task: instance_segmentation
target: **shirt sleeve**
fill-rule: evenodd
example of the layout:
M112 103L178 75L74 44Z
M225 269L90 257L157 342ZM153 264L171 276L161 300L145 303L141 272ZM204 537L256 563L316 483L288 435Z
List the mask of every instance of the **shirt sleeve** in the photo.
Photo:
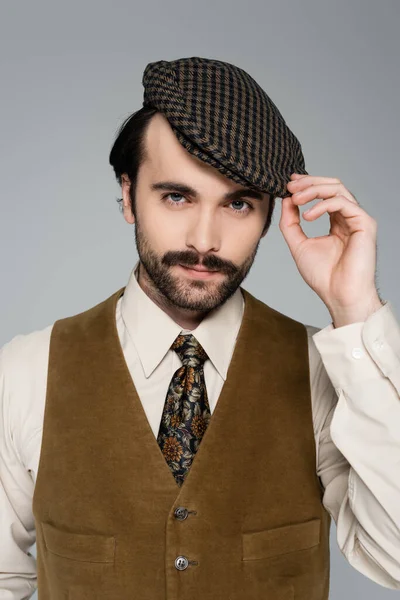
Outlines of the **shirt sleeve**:
M36 560L29 550L36 540L33 515L31 508L34 485L32 478L24 465L16 443L19 434L15 429L12 414L12 403L15 399L9 375L10 353L19 342L22 336L18 336L0 349L0 541L0 600L24 600L30 598L36 589Z
M387 302L365 321L336 328L331 324L323 329L309 328L315 347L310 346L310 367L315 431L317 444L317 472L324 489L323 504L336 522L338 546L349 563L357 570L376 583L391 589L400 589L400 328L391 304Z

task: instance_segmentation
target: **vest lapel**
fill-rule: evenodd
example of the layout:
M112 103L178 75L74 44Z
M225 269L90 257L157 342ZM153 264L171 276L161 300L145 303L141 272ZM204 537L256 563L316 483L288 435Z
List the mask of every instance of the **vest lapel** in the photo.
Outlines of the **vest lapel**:
M140 439L144 450L144 461L150 461L149 467L149 471L162 480L171 495L173 499L179 490L179 488L156 440L145 412L127 365L120 342L116 325L115 317L116 305L125 288L124 287L111 297L107 309L107 320L113 324L109 341L108 348L110 352L110 361L114 355L117 360L117 366L119 373L119 377L131 411L126 416L126 422L130 422L132 429L132 437Z

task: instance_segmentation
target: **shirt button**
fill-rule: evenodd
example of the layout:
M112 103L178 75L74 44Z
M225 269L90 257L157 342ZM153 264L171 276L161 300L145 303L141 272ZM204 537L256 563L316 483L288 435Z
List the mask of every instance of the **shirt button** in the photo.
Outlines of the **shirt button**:
M175 566L177 570L185 570L188 566L189 562L187 558L184 556L178 556L175 560Z
M363 355L363 350L360 348L353 348L352 353L353 358L358 359L360 359Z
M177 507L174 512L176 519L181 520L185 520L188 516L188 511L186 508L182 507Z
M383 342L381 340L377 339L378 340L375 340L373 344L374 348L378 350L382 349L383 345Z

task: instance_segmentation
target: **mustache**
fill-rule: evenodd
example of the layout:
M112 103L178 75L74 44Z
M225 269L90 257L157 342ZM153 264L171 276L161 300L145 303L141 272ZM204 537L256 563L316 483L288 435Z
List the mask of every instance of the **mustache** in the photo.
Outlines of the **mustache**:
M225 260L215 255L212 254L205 256L201 261L199 253L189 251L170 251L165 254L162 259L162 264L169 266L181 264L185 266L202 266L210 270L218 270L230 276L235 275L239 269L232 261Z

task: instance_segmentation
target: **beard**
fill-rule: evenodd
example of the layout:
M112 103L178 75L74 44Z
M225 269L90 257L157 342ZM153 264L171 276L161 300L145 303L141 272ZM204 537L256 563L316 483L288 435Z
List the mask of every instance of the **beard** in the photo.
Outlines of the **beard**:
M146 272L154 287L154 291L165 301L174 306L183 309L195 311L211 311L224 303L233 295L247 275L254 261L260 243L260 239L254 250L241 265L237 265L232 262L211 254L201 258L197 252L189 250L183 251L169 251L161 256L154 252L142 231L136 216L135 227L135 241L141 265L145 268ZM201 265L210 270L217 270L225 275L224 281L219 282L197 279L189 280L184 277L180 277L171 273L171 266L180 265L190 267Z

